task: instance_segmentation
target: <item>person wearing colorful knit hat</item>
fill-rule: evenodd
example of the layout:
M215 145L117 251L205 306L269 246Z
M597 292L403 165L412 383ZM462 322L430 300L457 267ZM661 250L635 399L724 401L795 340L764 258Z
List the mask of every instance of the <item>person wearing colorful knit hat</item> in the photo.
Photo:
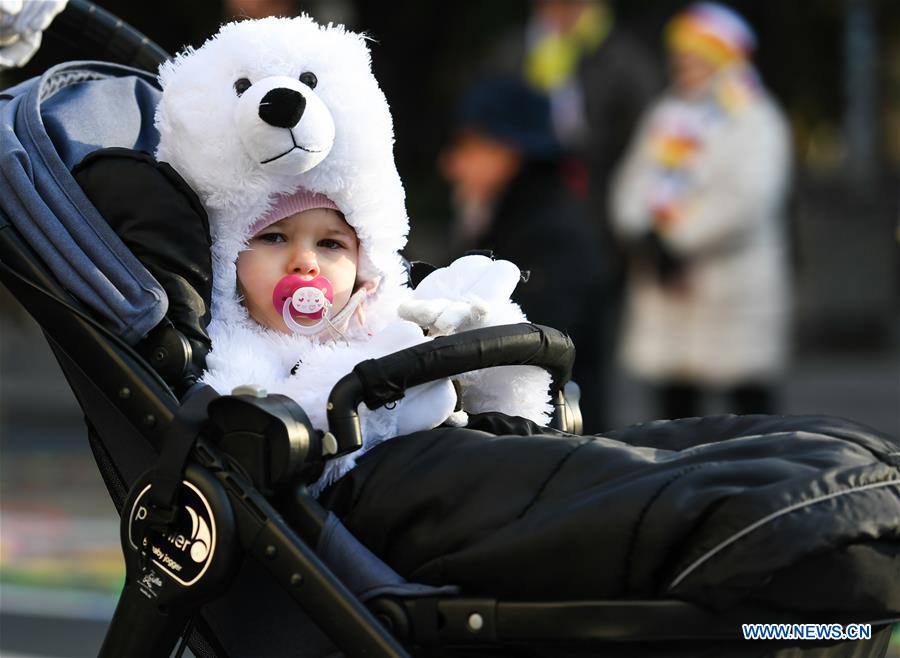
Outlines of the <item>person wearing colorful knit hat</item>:
M679 417L699 414L702 391L720 391L729 394L729 412L764 413L774 410L774 384L787 359L789 292L783 213L791 163L789 130L782 113L762 85L750 59L757 41L748 23L732 9L716 3L699 3L689 7L669 21L664 33L670 66L671 87L647 112L626 157L615 176L611 204L615 230L630 247L628 301L621 350L626 369L659 389L664 416Z
M756 45L756 38L751 28L740 15L726 7L712 3L699 3L673 18L666 29L666 41L669 48L677 53L689 53L715 66L721 66L750 56Z

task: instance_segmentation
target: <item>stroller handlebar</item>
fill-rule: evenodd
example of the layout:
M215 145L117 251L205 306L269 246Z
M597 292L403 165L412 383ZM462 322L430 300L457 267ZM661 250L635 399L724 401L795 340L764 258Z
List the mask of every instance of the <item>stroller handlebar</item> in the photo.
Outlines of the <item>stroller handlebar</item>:
M531 365L545 368L552 377L551 390L556 401L560 396L559 392L570 378L575 355L574 345L568 336L552 328L534 324L524 323L483 328L443 337L375 359L370 359L357 364L353 371L337 382L330 394L327 409L329 426L338 443L338 454L348 453L362 445L357 407L363 401L371 410L400 399L409 388L435 380L489 367L513 365Z
M69 0L65 9L50 26L51 35L67 46L75 54L83 58L85 54L93 54L93 58L139 68L155 74L160 64L171 58L170 54L138 30L101 7L88 0Z

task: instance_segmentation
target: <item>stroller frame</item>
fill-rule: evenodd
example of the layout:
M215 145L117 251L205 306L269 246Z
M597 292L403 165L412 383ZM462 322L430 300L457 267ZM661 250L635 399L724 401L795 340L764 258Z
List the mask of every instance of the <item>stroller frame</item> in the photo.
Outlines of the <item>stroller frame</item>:
M719 615L683 601L503 601L492 598L380 596L363 605L313 550L327 512L298 483L288 523L257 490L246 476L246 464L237 466L233 455L226 455L209 439L191 434L191 461L183 480L206 487L222 487L214 511L218 526L237 540L220 544L222 553L216 556L216 582L203 583L202 592L168 580L161 589L170 592L149 600L136 585L141 554L128 547L126 538L137 492L147 485L149 474L135 480L127 501L115 500L122 514L123 544L128 570L127 582L101 651L101 656L158 656L170 654L196 608L226 590L242 552L253 556L347 655L407 656L403 644L419 647L474 647L567 641L576 643L684 641L739 638L740 624L754 619L790 623L822 622L822 617L787 615L744 609ZM61 300L65 294L33 259L22 257L29 250L7 222L0 224L0 279L40 323L54 328L46 335L68 378L93 381L109 405L118 408L156 449L181 428L196 429L158 377L134 351L75 307ZM353 372L339 383L331 399L344 399L352 410L364 389ZM207 389L193 394L182 407L198 409L216 397ZM76 366L67 355L88 343L98 349ZM862 613L852 619L829 618L829 622L869 622L878 627L897 620L878 620ZM524 326L538 344L555 331ZM502 327L505 335L522 334L523 326ZM223 402L255 403L249 396L235 396ZM107 484L120 491L127 480L112 484L106 471ZM111 456L97 455L101 463Z
M347 655L404 656L408 647L520 647L526 644L616 642L644 642L740 639L740 623L756 620L793 623L822 621L820 616L781 615L746 608L718 615L681 600L530 602L451 596L403 597L385 595L363 604L313 551L328 514L306 491L302 477L293 479L291 515L285 520L262 493L276 486L270 473L257 469L288 441L305 441L306 456L285 479L322 460L322 437L297 429L297 408L272 414L263 401L242 395L215 398L218 405L254 405L261 409L270 422L255 455L224 450L223 436L246 428L220 427L209 431L207 409L214 397L208 389L197 392L180 404L168 385L136 351L80 309L0 211L0 279L40 325L87 417L92 450L122 519L122 537L128 572L126 584L100 655L166 656L182 635L223 656L201 614L194 626L188 623L202 605L227 590L241 556L251 554ZM406 387L479 367L527 362L553 370L558 391L565 383L567 372L559 367L560 347L571 344L554 330L526 324L455 336L378 360L378 366L404 382L396 397L374 393L382 382L365 382L356 371L337 384L330 399L342 415L332 424L338 454L353 450L360 440L355 408L363 400L373 408L401 396ZM160 460L174 460L177 481L172 490L193 486L207 490L222 539L207 560L214 565L195 586L182 586L170 577L159 586L159 596L150 598L136 585L148 567L146 553L132 548L127 542L136 504L148 483L164 488L159 472L172 475L172 465L156 468ZM139 34L85 0L70 0L71 26L90 15L97 39L120 42L113 51L129 54L127 62L156 62L161 50ZM469 354L431 361L428 369L408 370L426 351L437 352L442 346L509 336L519 337L519 351L494 350L486 363ZM861 613L850 620L829 616L828 622L867 622L880 627L899 621ZM110 438L125 430L143 439L123 446ZM164 537L165 509L160 508L151 530ZM557 402L558 415L564 413L564 404Z

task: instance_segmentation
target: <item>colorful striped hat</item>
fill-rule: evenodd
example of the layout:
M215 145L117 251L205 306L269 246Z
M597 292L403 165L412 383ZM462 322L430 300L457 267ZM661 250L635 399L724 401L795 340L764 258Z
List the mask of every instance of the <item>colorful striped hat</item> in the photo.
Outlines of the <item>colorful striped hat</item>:
M710 2L703 2L692 5L674 17L668 24L665 31L666 44L671 50L690 52L721 66L731 62L749 57L756 45L756 37L751 27L741 15L726 6Z

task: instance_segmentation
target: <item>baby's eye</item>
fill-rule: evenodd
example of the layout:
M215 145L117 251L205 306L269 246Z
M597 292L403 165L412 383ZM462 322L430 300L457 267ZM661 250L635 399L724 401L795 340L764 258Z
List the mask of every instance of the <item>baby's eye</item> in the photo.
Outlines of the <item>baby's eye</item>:
M344 244L337 240L331 239L324 239L319 241L318 245L327 249L341 249L345 248Z
M275 244L280 243L287 242L287 238L284 234L276 232L272 232L256 236L252 239L264 242L270 244Z

